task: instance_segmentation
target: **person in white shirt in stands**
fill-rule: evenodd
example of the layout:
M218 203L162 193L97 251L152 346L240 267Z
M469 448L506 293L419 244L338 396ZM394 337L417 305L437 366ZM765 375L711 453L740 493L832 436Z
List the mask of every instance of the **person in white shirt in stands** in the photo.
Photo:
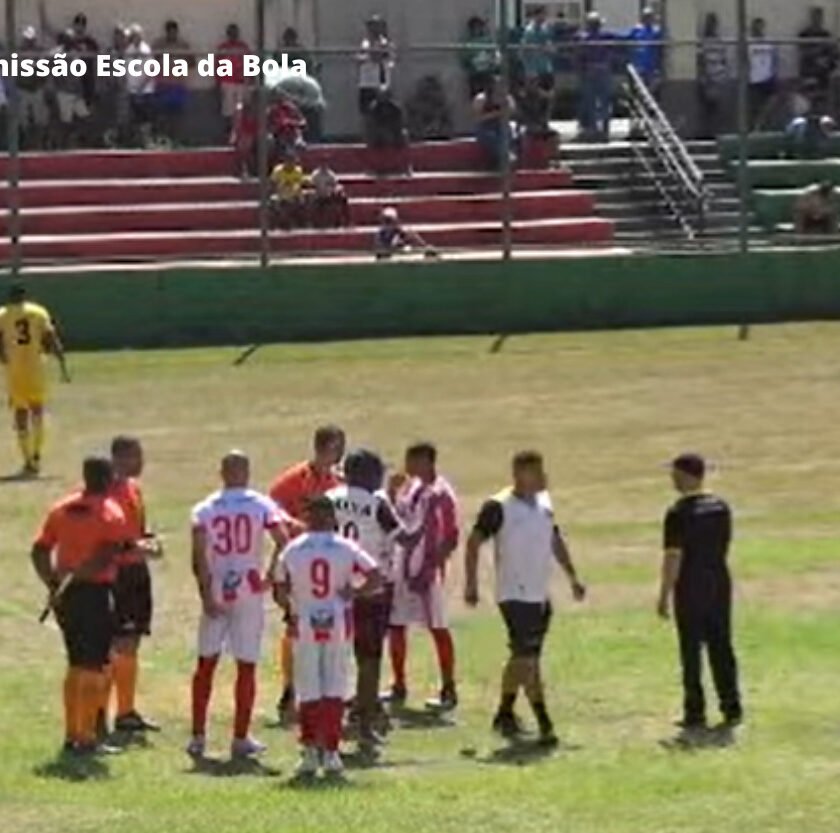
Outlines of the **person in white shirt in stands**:
M140 72L140 75L126 75L126 86L129 97L132 126L139 136L141 142L144 146L150 143L153 122L155 118L155 101L156 79ZM127 30L128 43L125 52L125 59L129 61L135 59L145 60L153 57L152 49L145 39L143 28L137 23L132 23Z
M768 42L766 35L766 21L759 16L752 20L750 32L749 51L749 85L750 127L754 130L759 128L771 101L777 92L778 82L779 54L778 45Z
M341 776L343 765L339 752L345 699L348 692L349 650L353 640L352 599L354 594L370 595L382 586L383 576L375 560L355 543L336 532L337 519L334 503L327 495L310 500L306 513L309 531L290 543L279 557L274 576L276 601L284 609L294 611L292 638L294 642L294 687L298 699L302 755L297 774L303 777L313 777L321 765L328 776Z
M380 92L389 92L391 88L393 71L395 60L393 45L388 36L387 23L378 15L373 15L366 21L366 34L361 43L361 47L357 57L359 65L359 77L358 81L359 95L358 100L360 113L365 120L369 110Z
M558 742L551 719L547 713L540 667L540 656L551 618L550 588L554 562L558 562L568 576L575 601L585 599L586 589L578 578L569 552L555 520L542 456L536 451L522 451L513 458L513 484L483 504L467 544L466 555L465 603L473 607L479 602L478 569L480 549L491 537L495 544L496 598L508 632L510 655L502 675L500 704L493 722L493 729L512 741L522 733L522 726L514 711L519 689L523 688L539 725L539 744L548 747L556 746Z

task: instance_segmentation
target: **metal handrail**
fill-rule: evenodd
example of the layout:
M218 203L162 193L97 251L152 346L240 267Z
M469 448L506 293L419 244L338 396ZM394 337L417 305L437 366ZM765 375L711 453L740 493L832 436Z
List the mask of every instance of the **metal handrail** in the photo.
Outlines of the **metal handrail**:
M703 229L708 199L708 192L703 174L634 66L628 64L627 71L629 82L629 104L632 118L640 126L666 174L684 194L697 217L698 231ZM644 155L633 145L639 159L648 174L652 176L655 184L668 208L675 217L689 238L693 238L696 231L678 199L661 179Z

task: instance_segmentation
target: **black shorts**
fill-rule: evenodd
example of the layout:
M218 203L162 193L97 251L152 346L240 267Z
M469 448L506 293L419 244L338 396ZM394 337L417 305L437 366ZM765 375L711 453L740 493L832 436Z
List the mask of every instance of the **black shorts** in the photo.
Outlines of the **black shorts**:
M98 670L108 664L114 632L113 597L111 585L78 582L70 584L62 596L57 607L56 616L63 633L69 666Z
M540 657L545 637L548 631L552 615L552 608L550 602L538 603L515 601L502 601L499 606L508 632L510 652L515 657Z
M379 91L377 88L359 88L358 95L358 104L360 113L364 116L367 116L371 105L377 98Z
M153 609L151 575L147 563L145 561L120 566L114 588L116 636L150 635Z
M388 587L384 592L368 597L359 597L354 600L353 607L354 629L354 648L357 659L379 659L382 655L390 621L393 599L393 587Z

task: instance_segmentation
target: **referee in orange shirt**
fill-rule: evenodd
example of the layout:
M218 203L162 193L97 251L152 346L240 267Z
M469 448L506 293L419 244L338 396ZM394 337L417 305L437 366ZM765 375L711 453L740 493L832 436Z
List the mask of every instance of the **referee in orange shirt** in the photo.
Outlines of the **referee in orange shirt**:
M337 468L344 456L346 445L346 435L343 429L333 423L317 427L313 440L313 455L311 459L292 466L281 473L270 486L269 495L279 507L300 524L300 531L306 527L305 515L309 502L314 498L322 496L343 482ZM294 703L292 645L288 635L284 633L279 650L282 685L281 696L277 704L278 717L282 724L294 711Z
M113 633L112 590L120 554L139 545L129 538L125 515L117 503L108 496L113 476L111 462L105 457L91 456L85 459L83 466L83 488L72 493L55 504L48 513L32 546L31 559L37 574L49 591L56 616L63 633L69 666L64 683L65 729L65 751L75 754L85 754L114 752L113 748L97 743L97 717L107 692L107 678L104 669L108 662Z

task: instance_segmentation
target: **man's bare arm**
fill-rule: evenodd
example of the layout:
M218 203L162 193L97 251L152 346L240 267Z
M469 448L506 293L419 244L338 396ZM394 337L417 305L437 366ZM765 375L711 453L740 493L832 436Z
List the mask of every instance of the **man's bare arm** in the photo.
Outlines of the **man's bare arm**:
M51 549L47 547L36 544L32 547L30 555L31 561L39 580L48 588L52 588L56 582L56 577L52 567L51 558Z
M679 576L682 558L682 552L678 549L666 549L663 558L661 572L660 590L657 608L658 615L664 619L669 618L671 600Z
M50 331L45 334L43 344L45 351L55 357L59 365L63 381L70 382L70 376L66 361L66 357L64 347L58 334L54 331Z
M579 601L585 597L586 589L582 582L579 579L569 550L562 534L558 528L555 528L553 536L553 551L555 558L564 571L569 581L575 599Z
M478 567L481 547L484 542L484 537L475 529L468 538L465 550L465 583L464 598L466 603L471 606L477 605L479 600L478 581Z

